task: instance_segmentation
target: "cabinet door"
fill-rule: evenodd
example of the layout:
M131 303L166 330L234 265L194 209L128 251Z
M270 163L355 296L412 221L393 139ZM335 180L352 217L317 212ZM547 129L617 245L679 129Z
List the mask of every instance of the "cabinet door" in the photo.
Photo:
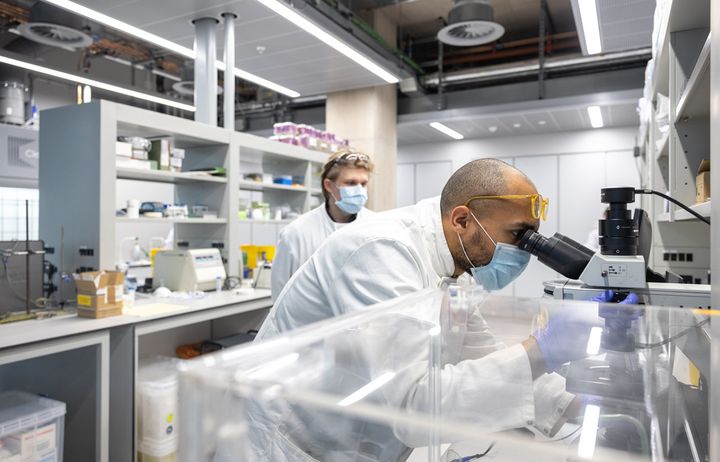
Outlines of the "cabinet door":
M529 177L535 184L539 192L550 201L548 210L547 221L541 222L539 232L546 236L550 236L558 231L558 204L559 200L558 193L558 156L539 156L537 157L523 157L515 158L515 166ZM528 267L515 282L514 295L521 297L538 297L543 295L543 282L558 278L557 273L538 261L536 257L532 257Z
M396 183L397 187L397 206L402 207L412 205L415 203L415 164L398 164L396 169L397 179Z
M442 162L437 162L419 163L415 165L415 202L428 198L440 195L445 184L452 173L452 161L444 161Z

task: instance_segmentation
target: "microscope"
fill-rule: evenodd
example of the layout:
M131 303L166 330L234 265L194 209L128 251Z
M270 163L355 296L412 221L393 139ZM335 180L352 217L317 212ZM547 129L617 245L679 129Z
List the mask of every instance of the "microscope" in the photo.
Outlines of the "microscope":
M565 371L566 389L600 406L605 420L601 446L641 455L645 460L655 459L656 453L649 448L656 442L659 415L666 422L661 451L666 457L689 452L692 457L678 459L701 462L707 454L707 408L708 390L710 338L693 309L668 311L648 307L603 303L598 306L598 315L604 322L597 351L588 351L589 358L571 362ZM607 188L601 190L601 201L609 206L606 215L598 222L600 253L596 253L560 233L548 238L530 229L524 233L518 246L537 257L539 261L569 279L544 282L546 296L567 300L589 300L610 288L616 293L613 302L619 302L632 292L649 305L701 308L710 307L710 287L706 285L682 284L679 277L669 272L662 275L648 268L652 236L652 225L646 212L638 208L632 215L627 206L635 201L635 195L656 192L631 188ZM700 370L698 387L686 387L673 377L676 356L681 354ZM655 344L647 343L650 328L667 333L680 324L692 327L681 335L675 335ZM667 388L659 390L659 382L667 382ZM643 338L638 339L633 332L638 332ZM635 329L642 323L644 328Z
M557 299L578 300L589 300L610 288L621 295L632 291L647 303L653 305L706 308L710 306L710 286L701 284L683 284L680 276L668 271L661 275L648 267L652 240L652 225L647 213L641 209L636 209L633 216L626 206L635 201L636 194L659 194L654 191L624 187L620 188L606 188L601 190L601 202L609 205L607 215L599 221L600 253L596 253L564 235L558 233L548 238L532 230L526 230L517 246L537 257L539 261L569 279L548 281L544 283L544 293ZM672 200L683 208L687 207Z

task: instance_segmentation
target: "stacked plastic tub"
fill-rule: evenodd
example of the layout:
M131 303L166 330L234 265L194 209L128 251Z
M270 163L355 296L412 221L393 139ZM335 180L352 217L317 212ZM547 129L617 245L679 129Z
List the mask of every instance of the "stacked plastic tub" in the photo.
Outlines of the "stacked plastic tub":
M158 358L143 364L140 369L136 397L138 430L137 435L138 462L176 462L179 441L177 428L178 390L177 361L172 359L162 359Z
M63 458L64 426L64 417L66 413L66 405L62 402L23 392L10 391L0 393L0 462L62 462Z

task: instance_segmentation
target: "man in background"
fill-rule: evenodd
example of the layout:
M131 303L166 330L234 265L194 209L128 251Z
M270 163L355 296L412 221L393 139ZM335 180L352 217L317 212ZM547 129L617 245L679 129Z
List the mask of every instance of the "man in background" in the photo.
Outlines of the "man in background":
M343 149L333 154L323 166L321 176L324 200L323 204L293 221L281 231L273 262L271 279L272 299L276 300L291 277L312 255L335 230L373 213L364 207L367 200L367 185L373 169L373 163L367 154L351 149Z

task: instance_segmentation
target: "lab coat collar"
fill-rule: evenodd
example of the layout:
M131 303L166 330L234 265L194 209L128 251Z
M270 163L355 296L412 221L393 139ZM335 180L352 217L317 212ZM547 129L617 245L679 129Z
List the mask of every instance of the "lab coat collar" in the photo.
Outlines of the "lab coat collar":
M443 231L440 207L440 196L434 198L422 201L417 205L424 205L423 222L423 228L426 234L426 243L430 252L432 266L438 277L443 280L446 278L452 278L455 268L454 260L451 254Z

